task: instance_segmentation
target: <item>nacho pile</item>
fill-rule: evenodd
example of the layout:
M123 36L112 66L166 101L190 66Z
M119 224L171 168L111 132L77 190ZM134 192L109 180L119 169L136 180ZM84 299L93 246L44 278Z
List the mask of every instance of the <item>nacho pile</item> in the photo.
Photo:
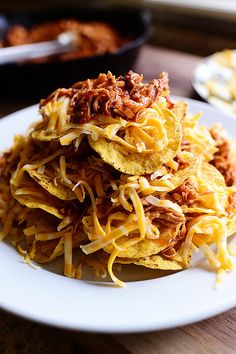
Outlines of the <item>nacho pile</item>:
M219 276L233 267L226 239L236 231L236 172L234 160L235 152L234 143L229 139L221 126L217 125L209 129L198 124L199 114L191 115L185 102L171 103L167 76L165 72L157 79L148 84L143 82L143 76L130 71L126 76L115 77L111 73L99 75L97 79L78 82L70 89L59 89L40 102L41 121L32 126L26 136L16 136L13 147L0 158L0 201L1 239L8 237L27 262L47 263L62 255L64 259L64 274L69 277L81 278L84 267L91 267L97 276L105 277L108 273L116 284L122 286L123 282L118 277L115 264L133 264L155 269L178 270L190 267L192 254L200 249L217 272Z

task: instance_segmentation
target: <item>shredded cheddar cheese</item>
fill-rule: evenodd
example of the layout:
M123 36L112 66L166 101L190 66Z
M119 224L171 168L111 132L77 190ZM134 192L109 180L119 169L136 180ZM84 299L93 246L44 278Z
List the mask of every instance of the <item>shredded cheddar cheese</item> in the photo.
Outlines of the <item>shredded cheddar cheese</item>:
M64 256L64 276L79 279L83 277L83 267L91 267L97 276L106 277L108 273L113 282L120 286L124 286L118 275L117 264L132 264L157 269L166 269L177 270L189 267L193 253L200 250L216 272L218 284L225 273L234 269L231 256L236 254L234 244L227 245L228 237L236 232L236 187L226 185L225 176L211 163L218 150L219 142L213 137L207 127L198 124L200 114L192 115L177 110L165 95L157 98L142 108L138 106L132 119L128 119L128 115L132 113L129 106L125 106L127 117L119 114L119 109L113 114L95 112L80 122L73 111L71 98L64 93L47 100L41 108L43 120L32 127L30 135L26 137L17 137L11 150L3 155L0 165L0 218L1 222L0 239L8 237L26 262L34 266L32 262L47 263L60 256Z

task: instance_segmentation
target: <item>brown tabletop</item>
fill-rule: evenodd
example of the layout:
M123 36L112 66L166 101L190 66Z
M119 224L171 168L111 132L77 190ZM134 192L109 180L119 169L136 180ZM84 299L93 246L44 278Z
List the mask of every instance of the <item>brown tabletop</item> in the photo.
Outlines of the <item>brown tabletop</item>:
M55 353L60 354L91 353L124 354L128 353L137 354L189 354L225 354L236 353L236 308L218 316L192 325L175 329L152 333L121 335L105 335L69 332L36 324L1 311L0 316L0 353L13 354ZM146 81L156 77L160 71L168 71L170 76L171 94L196 98L191 86L191 79L193 71L200 58L196 56L186 54L149 46L144 46L134 69L143 74ZM0 117L35 102L31 101L21 101L13 100L9 102L0 100Z

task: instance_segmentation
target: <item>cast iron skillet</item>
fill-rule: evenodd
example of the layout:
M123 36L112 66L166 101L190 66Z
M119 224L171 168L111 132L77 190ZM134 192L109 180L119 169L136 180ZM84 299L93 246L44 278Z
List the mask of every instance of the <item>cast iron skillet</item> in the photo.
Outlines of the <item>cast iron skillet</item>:
M106 72L109 70L116 75L125 74L128 70L132 68L141 46L146 41L150 34L151 29L149 12L145 10L137 8L122 8L118 8L104 9L98 8L66 10L61 10L58 12L51 12L0 17L0 34L4 38L4 33L8 27L14 24L21 24L27 26L31 26L37 23L64 18L75 18L86 21L92 20L108 22L115 26L122 35L131 39L125 46L121 48L115 53L93 57L77 59L63 62L57 61L45 63L18 63L14 64L0 65L0 93L1 97L18 98L27 98L32 97L36 99L44 97L57 88L62 87L68 87L77 81L95 77L101 72Z

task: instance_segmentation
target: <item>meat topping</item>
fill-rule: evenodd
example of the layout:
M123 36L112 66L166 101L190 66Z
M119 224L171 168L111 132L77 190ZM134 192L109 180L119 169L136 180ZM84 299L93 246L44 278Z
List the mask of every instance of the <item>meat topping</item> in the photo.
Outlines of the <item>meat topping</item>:
M168 104L170 104L168 98L169 93L168 80L168 76L166 73L162 73L159 79L154 79L148 84L143 82L143 76L129 70L128 75L116 77L110 72L106 74L100 74L97 79L82 81L76 83L72 88L67 90L63 89L57 90L45 100L41 100L41 107L50 101L66 94L70 97L71 116L73 123L85 123L90 121L97 114L109 115L110 116L115 117L119 116L127 120L133 120L139 111L150 106L159 96L166 97Z
M232 147L229 140L224 135L224 131L216 126L209 130L213 138L217 143L218 151L214 154L214 158L210 163L217 168L224 177L227 186L231 186L235 184L236 182L236 164L233 160Z

